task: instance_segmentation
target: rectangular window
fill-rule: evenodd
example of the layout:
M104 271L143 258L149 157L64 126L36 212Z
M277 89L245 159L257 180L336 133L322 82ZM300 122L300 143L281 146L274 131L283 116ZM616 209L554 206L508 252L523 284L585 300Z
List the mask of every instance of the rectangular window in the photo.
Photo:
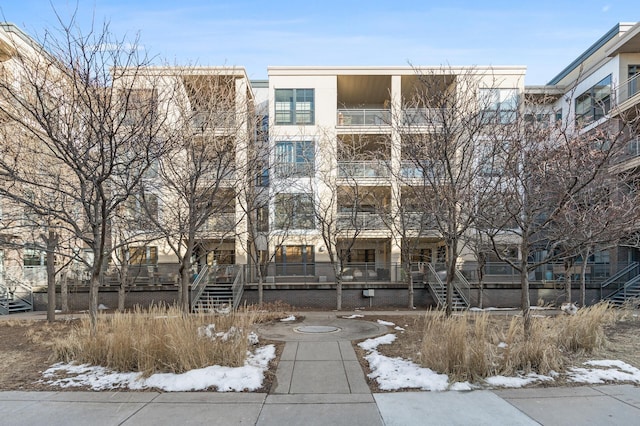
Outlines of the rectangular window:
M480 105L483 122L487 124L509 124L514 122L517 116L519 102L518 89L513 89L486 88L480 90Z
M314 208L311 195L307 194L277 194L275 201L275 228L280 230L291 229L315 229L315 225Z
M611 105L611 92L612 76L610 74L585 92L576 98L575 105L576 124L585 125L602 118L609 112Z
M640 86L639 82L640 76L640 65L629 65L628 68L628 84L627 82L628 97L631 97L638 93Z
M46 266L46 251L35 248L24 248L23 255L23 262L24 266Z
M158 248L155 246L134 246L129 249L130 251L129 264L134 265L156 265L158 262Z
M275 153L276 157L275 166L275 173L277 177L282 178L313 177L314 173L315 154L313 141L284 141L277 143Z
M280 125L314 125L314 120L315 103L314 98L314 89L275 89L275 124Z
M276 262L276 271L277 275L314 275L315 271L315 267L314 246L300 245L296 245L294 246L278 246L276 250L276 254L275 258Z

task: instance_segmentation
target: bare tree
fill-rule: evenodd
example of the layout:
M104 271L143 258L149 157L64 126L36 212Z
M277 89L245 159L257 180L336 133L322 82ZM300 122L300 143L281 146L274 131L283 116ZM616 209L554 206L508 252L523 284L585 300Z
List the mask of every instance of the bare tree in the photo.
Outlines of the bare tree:
M418 210L428 214L429 221L423 225L430 226L439 233L446 246L446 311L449 316L452 310L453 286L459 256L465 245L465 235L469 233L474 223L477 203L486 195L489 185L478 185L478 180L492 173L489 162L491 149L487 150L486 129L499 120L511 120L517 109L517 90L509 89L509 96L501 98L500 109L496 107L495 97L499 90L495 88L501 83L489 73L471 69L462 72L444 68L437 71L424 72L416 69L417 80L409 95L402 100L405 115L397 120L402 141L402 163L399 173L402 179L402 190L420 205Z
M174 112L171 151L158 162L158 179L142 182L138 198L165 243L179 260L179 298L182 309L185 313L190 311L190 280L200 271L194 271L197 243L207 240L211 244L220 246L227 239L246 238L246 232L236 232L246 223L237 204L247 188L239 183L245 183L243 174L250 173L247 163L247 151L253 131L251 95L248 91L246 77L241 69L174 68L157 71L166 76L167 84L176 87L178 95L170 101Z
M35 192L57 194L57 204L48 205L46 200L34 200L32 207L69 229L93 253L87 264L91 272L89 312L92 324L96 323L99 287L111 252L110 237L110 220L139 184L142 175L162 150L161 132L163 120L154 97L139 98L131 77L142 70L149 61L140 55L136 39L133 44L114 37L107 24L83 34L72 19L67 25L61 21L59 30L46 32L40 44L42 48L31 42L25 44L22 37L15 37L14 53L8 71L13 78L0 80L0 92L3 100L0 110L11 122L23 144L4 143L0 164L0 174L3 188L37 187ZM17 193L5 189L5 196Z
M498 138L493 142L503 151L499 157L503 165L500 175L492 182L492 201L485 204L479 213L484 223L495 254L519 273L521 286L521 302L523 313L525 335L529 336L531 323L529 292L529 275L541 266L568 257L568 250L583 243L579 234L567 235L573 241L569 243L556 232L565 217L566 212L575 207L575 200L584 200L598 178L606 173L609 162L621 145L619 131L609 126L602 127L590 132L581 134L567 130L567 125L547 126L532 125L521 121L523 117L509 126L495 129L492 135ZM519 247L518 260L504 256L502 248L506 242Z

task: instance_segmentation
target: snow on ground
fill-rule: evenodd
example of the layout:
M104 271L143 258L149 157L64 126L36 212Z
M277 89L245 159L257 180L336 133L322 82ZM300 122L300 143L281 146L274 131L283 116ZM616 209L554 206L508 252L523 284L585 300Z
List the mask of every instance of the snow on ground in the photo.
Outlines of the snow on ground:
M537 382L554 381L553 376L558 374L552 374L549 376L532 373L521 375L515 377L503 376L499 375L486 378L485 382L491 386L495 387L512 388L519 388Z
M472 312L494 311L513 311L520 310L517 308L504 308L490 307L484 308L472 307L468 309L468 310Z
M164 373L154 374L144 379L140 373L119 373L99 366L80 365L57 363L43 373L44 381L49 384L67 388L86 386L94 390L104 390L118 388L127 388L133 390L156 388L167 392L176 391L188 391L203 390L215 386L219 392L238 391L255 391L261 387L265 372L269 363L275 356L275 348L272 344L256 349L254 353L249 353L243 367L233 367L213 366L191 370L182 374ZM60 374L73 376L59 379Z
M380 389L385 390L397 390L409 388L431 391L443 391L447 390L458 391L472 390L480 387L499 388L520 388L534 383L545 382L552 382L561 375L553 371L546 375L532 373L526 374L522 373L512 377L504 376L494 376L486 378L483 384L472 384L468 382L458 382L449 384L448 375L437 373L430 369L421 367L411 361L400 358L394 358L383 355L377 350L379 345L390 344L396 340L396 334L388 334L375 338L365 340L357 345L369 353L364 357L368 361L371 372L368 376L376 380ZM595 368L572 368L565 375L575 382L597 384L607 382L631 382L640 384L640 369L634 367L621 361L612 360L586 361L585 365ZM507 347L502 341L499 347Z
M578 367L570 369L568 374L571 381L582 383L596 384L614 381L621 381L632 382L640 384L640 369L634 367L624 362L617 360L596 360L583 363L596 368L584 368Z
M378 319L377 322L379 324L387 326L395 326L395 323L382 320Z
M395 326L394 329L398 331L405 331L405 328L399 326Z
M365 357L372 371L369 375L370 378L376 379L381 390L398 390L404 388L418 388L423 390L436 391L442 391L447 389L449 385L447 374L438 374L429 369L420 367L412 362L401 358L393 358L382 355L377 350L378 345L392 343L396 338L395 334L388 334L377 338L365 340L359 344L360 347L369 352Z
M341 318L348 319L362 318L365 316L363 315L357 314L353 314L349 316L344 316Z
M293 315L291 315L287 317L279 320L282 322L289 322L297 320L295 319L297 318Z

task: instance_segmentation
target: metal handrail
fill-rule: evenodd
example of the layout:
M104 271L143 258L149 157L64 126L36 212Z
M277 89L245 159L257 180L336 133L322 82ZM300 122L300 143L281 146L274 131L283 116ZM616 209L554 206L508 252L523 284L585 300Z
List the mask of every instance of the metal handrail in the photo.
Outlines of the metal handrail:
M604 297L603 296L603 290L607 287L615 283L617 284L616 289L611 294L618 292L620 289L620 284L624 281L623 287L629 281L640 275L640 262L633 262L628 265L606 280L600 284L600 298ZM628 279L626 277L621 283L621 278L628 274L630 274L634 272L635 269L635 274Z
M191 306L193 307L203 293L206 286L208 282L208 274L209 270L208 265L205 264L194 281L191 286Z
M391 110L383 108L378 109L358 108L351 108L347 109L337 109L337 122L338 126L370 126L391 125Z
M446 300L442 300L438 293L438 290L446 289L445 285L431 263L426 263L428 276L427 283L430 288L432 293L437 300L436 301L439 308L446 307ZM440 288L435 288L433 284L437 284Z
M455 268L455 279L453 280L453 284L456 289L458 293L465 303L467 307L470 306L470 302L469 298L468 293L470 293L470 285L468 281L464 276L459 269Z
M618 105L629 99L635 95L640 92L640 74L636 74L623 82L618 86L618 90L617 103Z
M8 289L2 284L0 284L0 315L5 315L9 314Z
M389 176L389 162L383 160L381 161L338 161L338 178L381 178Z

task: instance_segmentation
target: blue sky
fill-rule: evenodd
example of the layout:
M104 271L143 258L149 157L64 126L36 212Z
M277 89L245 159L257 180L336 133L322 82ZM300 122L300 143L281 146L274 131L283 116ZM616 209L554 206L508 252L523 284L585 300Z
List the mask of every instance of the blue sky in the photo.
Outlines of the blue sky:
M465 1L459 0L437 1L325 0L313 1L234 1L104 0L82 1L60 0L4 0L0 6L1 19L15 23L36 38L46 29L58 26L52 7L66 20L77 6L79 25L88 27L93 19L98 23L109 21L113 32L119 36L140 34L142 44L147 51L171 63L209 65L245 66L251 79L265 79L269 65L524 65L528 67L526 84L545 84L618 22L637 21L638 1L560 1Z

